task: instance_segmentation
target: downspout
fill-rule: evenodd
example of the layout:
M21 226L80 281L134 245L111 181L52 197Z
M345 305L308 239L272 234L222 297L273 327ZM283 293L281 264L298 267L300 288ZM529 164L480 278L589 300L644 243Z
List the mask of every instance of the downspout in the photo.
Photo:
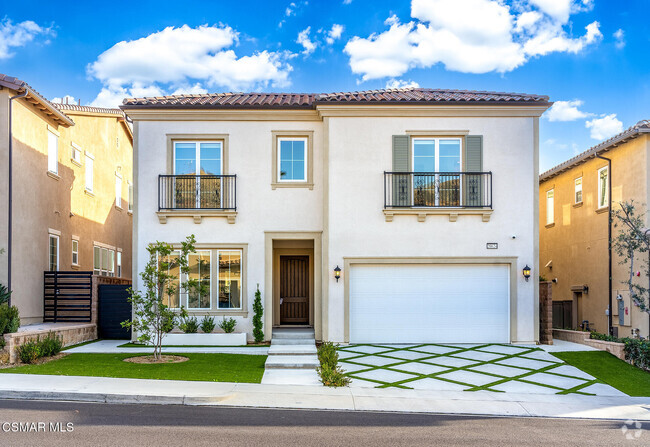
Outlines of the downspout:
M613 289L612 280L613 271L612 264L612 178L611 159L602 156L596 153L595 156L608 162L608 258L609 262L608 269L609 276L608 289L608 334L613 336L612 309L612 293Z
M8 137L9 135L8 156L8 243L7 247L8 263L8 267L7 271L8 277L7 284L7 288L9 292L8 305L11 306L11 295L12 287L11 289L12 275L12 138L12 101L16 99L22 98L28 95L28 90L26 89L23 93L9 98L9 111L8 109L9 124Z

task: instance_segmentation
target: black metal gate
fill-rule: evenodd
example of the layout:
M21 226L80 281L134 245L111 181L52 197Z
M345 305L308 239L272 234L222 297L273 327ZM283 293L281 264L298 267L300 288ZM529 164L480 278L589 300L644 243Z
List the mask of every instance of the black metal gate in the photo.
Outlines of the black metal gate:
M131 339L131 331L122 327L121 322L132 319L131 306L127 299L129 295L128 290L132 285L100 284L98 290L99 295L98 312L98 337L104 339Z
M562 329L573 329L572 324L572 309L573 303L570 299L569 301L553 301L553 328Z
M91 316L92 272L80 271L44 271L44 314L43 318L44 322L91 322Z

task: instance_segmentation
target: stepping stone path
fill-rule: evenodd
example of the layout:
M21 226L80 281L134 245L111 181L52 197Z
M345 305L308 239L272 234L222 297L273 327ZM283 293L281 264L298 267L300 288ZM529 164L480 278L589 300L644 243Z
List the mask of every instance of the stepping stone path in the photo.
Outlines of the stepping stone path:
M272 340L265 366L265 371L261 384L311 385L322 385L315 370L320 364L318 360L315 342L314 330L306 328L284 328L280 329L273 329Z

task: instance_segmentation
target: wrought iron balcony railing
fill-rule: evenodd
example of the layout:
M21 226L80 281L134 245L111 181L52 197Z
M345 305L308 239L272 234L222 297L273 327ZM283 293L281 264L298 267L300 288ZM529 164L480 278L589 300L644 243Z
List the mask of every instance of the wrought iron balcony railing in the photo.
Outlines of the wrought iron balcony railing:
M384 208L414 208L418 207L435 208L492 208L492 172L384 172Z
M218 210L236 210L236 175L159 175L158 204L159 211L166 210L203 210L207 209Z

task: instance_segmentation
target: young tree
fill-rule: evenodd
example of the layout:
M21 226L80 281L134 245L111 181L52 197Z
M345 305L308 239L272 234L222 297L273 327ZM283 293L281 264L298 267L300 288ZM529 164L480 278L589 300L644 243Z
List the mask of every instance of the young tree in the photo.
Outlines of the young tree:
M255 298L253 306L254 313L253 320L253 335L256 342L261 342L264 340L263 323L262 319L263 313L263 308L261 300L261 293L258 286L257 290L255 293Z
M174 250L170 244L163 242L151 243L147 248L149 255L149 261L146 265L144 271L140 273L145 288L144 292L129 289L129 300L133 308L133 318L121 323L122 327L130 328L138 334L137 340L142 343L154 345L153 359L157 361L161 359L161 347L164 336L173 329L177 314L165 304L166 298L174 296L179 287L175 283L180 279L170 271L178 266L180 273L187 277L189 272L188 255L195 251L195 235L190 235L181 244L180 255L172 258L171 254ZM180 283L180 287L186 290L198 287L195 280L188 280Z
M650 313L650 308L648 304L648 295L650 291L646 286L647 282L643 285L639 280L635 281L636 276L635 272L636 256L647 253L650 248L650 242L646 237L644 226L643 212L639 213L633 200L632 201L619 203L620 209L613 211L614 228L620 228L619 233L612 239L612 247L621 260L618 264L625 265L629 264L628 278L622 282L627 286L631 300L643 311ZM645 265L645 278L647 279L650 274L649 267L645 257L641 257L639 261L639 265Z

